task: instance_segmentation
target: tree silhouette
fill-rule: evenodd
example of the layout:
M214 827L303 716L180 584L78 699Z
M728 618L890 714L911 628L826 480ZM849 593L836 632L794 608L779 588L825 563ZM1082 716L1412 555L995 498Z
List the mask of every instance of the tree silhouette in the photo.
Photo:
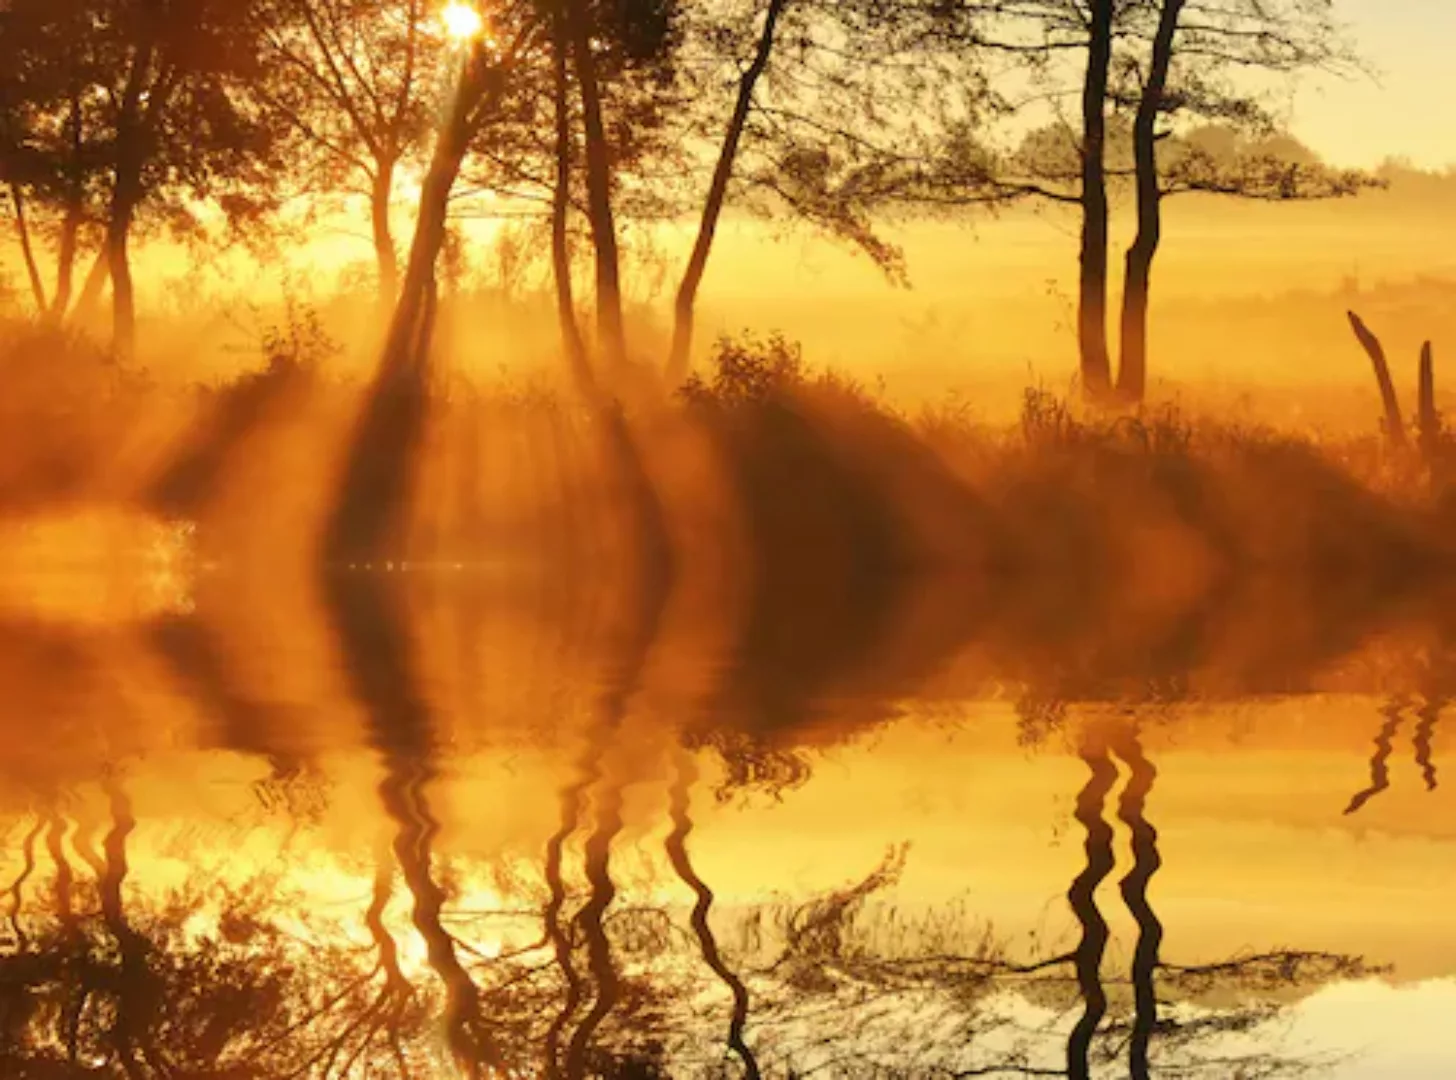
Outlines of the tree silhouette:
M1352 195L1375 182L1361 172L1328 168L1289 140L1274 140L1275 122L1268 108L1255 96L1239 90L1230 73L1256 70L1284 76L1315 69L1342 70L1354 63L1336 28L1329 0L1285 0L1277 4L1243 0L1235 4L1205 3L1200 0L1164 0L1152 5L1157 19L1141 35L1150 39L1147 62L1130 64L1138 79L1133 134L1138 229L1126 258L1118 393L1125 401L1140 402L1146 387L1148 301L1153 263L1162 234L1161 201L1168 194L1191 191L1267 200L1319 199ZM1230 153L1219 157L1193 139L1174 140L1161 160L1157 148L1176 130L1159 124L1191 121L1215 122L1237 134L1258 136L1253 145L1235 145Z
M72 0L48 5L27 0L8 11L11 24L28 30L19 40L32 46L19 62L21 93L66 86L68 92L47 102L70 127L70 145L85 147L86 172L70 169L68 214L80 225L85 207L92 169L101 171L106 181L93 197L103 206L104 248L113 289L113 335L116 352L129 356L135 345L135 291L131 271L130 243L138 223L195 233L201 225L194 207L208 202L234 227L255 219L274 199L276 128L247 91L260 72L256 3L211 2L178 6L147 0Z
M398 254L390 219L399 169L415 162L427 136L435 104L443 92L441 62L447 54L435 9L420 0L270 0L261 41L268 74L262 92L264 107L278 114L291 129L303 191L319 200L330 200L341 193L360 194L367 199L381 302L392 304L398 288Z
M1290 139L1278 136L1277 118L1266 97L1249 90L1249 71L1283 80L1311 70L1347 71L1356 65L1327 0L1235 0L1230 4L1185 0L1030 0L967 6L982 16L965 35L968 48L1019 57L1042 90L1037 101L1080 95L1081 115L1077 126L1059 120L1035 133L999 164L1006 194L1078 205L1081 218L1078 327L1082 388L1095 400L1109 401L1114 389L1106 330L1109 191L1131 179L1137 210L1137 234L1126 256L1116 396L1125 402L1141 402L1146 388L1148 311L1152 268L1162 237L1162 200L1170 195L1190 191L1266 200L1320 199L1351 195L1375 182L1364 173L1328 167ZM1064 58L1087 53L1076 80Z
M21 248L36 310L58 321L71 307L75 263L82 249L99 240L99 226L104 218L105 148L99 141L100 106L89 92L94 75L87 54L61 59L70 45L90 29L79 4L60 9L21 2L8 8L0 41L0 182L6 185L6 199ZM57 250L54 286L48 296L34 239L49 240Z

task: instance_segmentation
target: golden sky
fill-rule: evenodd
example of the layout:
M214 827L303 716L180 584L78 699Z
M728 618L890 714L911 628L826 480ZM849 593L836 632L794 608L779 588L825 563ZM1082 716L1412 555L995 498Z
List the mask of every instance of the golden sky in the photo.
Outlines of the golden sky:
M1296 133L1329 159L1352 166L1373 165L1390 155L1407 157L1420 166L1439 168L1456 163L1456 126L1445 119L1452 95L1456 95L1456 73L1451 62L1451 50L1456 41L1456 5L1447 0L1334 0L1339 15L1349 27L1354 46L1372 70L1371 77L1307 79L1295 95L1292 125Z

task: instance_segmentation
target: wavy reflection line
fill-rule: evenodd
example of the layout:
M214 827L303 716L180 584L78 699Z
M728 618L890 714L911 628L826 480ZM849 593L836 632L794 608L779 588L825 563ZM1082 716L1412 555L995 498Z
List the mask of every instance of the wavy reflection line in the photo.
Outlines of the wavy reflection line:
M370 904L365 914L365 924L375 945L379 965L385 975L387 992L407 989L409 985L400 965L398 943L384 922L383 916L393 893L393 866L382 851L377 859Z
M74 899L74 888L75 876L69 859L65 851L65 841L69 823L61 814L53 811L47 815L46 849L55 871L53 887L57 914L63 928L69 933L75 920Z
M127 843L137 824L129 797L113 776L102 781L113 823L103 839L104 873L98 883L103 920L117 945L120 965L112 1032L114 1048L128 1077L142 1075L137 1055L156 1073L164 1076L173 1073L151 1038L149 1021L153 1008L153 989L147 962L147 942L131 925L125 913L123 890L129 871Z
M591 731L582 773L594 782L602 775L601 760L627 714L629 702L638 689L659 630L673 584L674 565L665 512L619 403L598 406L596 414L610 459L632 509L631 523L637 562L634 594L600 700L598 718ZM621 998L621 985L603 920L617 893L610 872L611 846L622 828L623 783L613 777L601 787L595 802L596 827L585 843L584 862L590 893L576 920L586 941L588 969L595 984L595 1000L567 1045L566 1074L572 1080L585 1076L591 1040Z
M566 988L562 1005L546 1031L543 1050L547 1078L559 1076L561 1036L574 1017L584 995L584 981L576 970L572 957L573 943L561 916L566 900L566 888L563 870L563 851L566 843L579 827L585 793L600 777L599 756L589 752L581 764L577 780L560 791L560 826L548 840L545 852L545 874L550 895L543 913L546 934Z
M105 862L96 845L95 838L102 828L102 821L89 810L85 802L81 801L77 804L75 817L76 827L71 837L71 844L81 859L90 869L98 881L106 874Z
M1086 747L1079 754L1092 774L1076 798L1075 818L1085 829L1086 868L1074 880L1067 894L1068 901L1082 929L1081 938L1073 956L1078 985L1085 1005L1083 1014L1069 1035L1067 1047L1067 1073L1070 1080L1090 1080L1089 1053L1092 1039L1107 1010L1107 996L1100 974L1101 962L1109 937L1109 928L1096 903L1095 892L1114 867L1113 830L1103 816L1104 801L1117 780L1117 770L1102 747Z
M1429 694L1417 712L1418 723L1413 736L1416 763L1421 768L1426 790L1433 792L1439 787L1438 771L1433 758L1433 739L1443 710L1448 700L1439 694Z
M1393 740L1403 721L1402 713L1409 703L1403 695L1395 695L1379 710L1384 720L1374 742L1375 749L1370 760L1370 785L1354 795L1343 814L1350 815L1356 813L1373 798L1390 788L1390 777L1388 764L1393 748Z
M71 823L58 812L52 811L47 817L46 849L55 870L53 885L54 904L63 948L67 953L84 957L87 951L75 907L74 892L76 877L65 849L66 837ZM78 1065L81 1022L91 990L84 960L77 966L81 974L75 989L69 988L62 1001L60 1013L61 1028L66 1032L67 1059L73 1069ZM76 827L79 833L80 825L78 821Z
M605 916L615 898L616 890L610 871L610 847L622 828L622 783L609 780L595 801L596 827L585 843L585 870L590 889L589 897L577 918L586 943L588 966L597 991L592 1006L574 1033L567 1049L566 1076L571 1080L580 1080L587 1075L588 1055L594 1035L621 999L621 988L604 922Z
M20 919L24 904L24 887L34 872L37 864L36 851L38 842L47 825L46 817L38 815L34 824L22 840L22 866L20 872L12 882L8 892L10 903L8 916L17 949L23 952L28 946L28 939Z
M394 844L395 857L412 898L412 923L425 943L427 961L445 988L444 1022L448 1042L458 1064L476 1076L482 1064L493 1069L502 1059L482 1023L479 990L457 954L454 939L444 927L442 916L447 893L435 880L431 868L433 842L440 827L427 802L423 787L433 775L427 767L418 763L403 765L397 761L390 763L388 774L379 787L382 804L397 828Z
M1129 1054L1129 1072L1131 1080L1148 1080L1150 1042L1158 1021L1155 977L1164 930L1148 898L1148 886L1161 865L1157 832L1145 816L1146 801L1155 783L1157 770L1146 756L1135 733L1130 733L1116 741L1114 750L1130 769L1129 780L1120 798L1118 816L1131 830L1134 865L1120 883L1120 891L1139 928L1132 968L1135 1014Z
M384 774L377 787L381 806L394 828L393 847L397 863L412 898L412 922L425 944L428 964L445 988L444 1022L447 1042L458 1067L478 1076L481 1066L497 1067L501 1059L481 1015L479 990L457 954L454 939L444 927L441 917L446 895L431 873L432 845L440 827L428 805L425 789L435 775L430 763L436 754L429 710L419 692L419 678L412 661L406 614L401 598L378 579L367 574L349 575L335 570L324 574L326 592L352 692L366 716L370 742L381 757Z
M384 972L384 982L378 994L359 1019L359 1025L369 1024L351 1062L363 1054L378 1033L383 1032L386 1045L393 1054L401 1077L408 1077L409 1071L397 1027L411 997L413 988L400 963L398 942L384 922L384 913L394 893L394 867L386 844L376 851L375 870L370 904L365 914L365 924L375 945L378 969ZM341 1075L348 1075L351 1067L346 1064Z
M750 1000L748 989L742 980L723 960L708 918L715 898L711 888L694 872L687 849L687 840L694 826L690 814L692 785L698 780L698 771L692 757L684 752L677 755L677 774L670 791L670 816L674 827L664 842L668 857L680 879L694 892L696 899L690 922L699 942L703 960L732 994L733 1006L726 1043L743 1063L745 1075L750 1080L759 1080L761 1074L756 1057L743 1036L749 1012Z

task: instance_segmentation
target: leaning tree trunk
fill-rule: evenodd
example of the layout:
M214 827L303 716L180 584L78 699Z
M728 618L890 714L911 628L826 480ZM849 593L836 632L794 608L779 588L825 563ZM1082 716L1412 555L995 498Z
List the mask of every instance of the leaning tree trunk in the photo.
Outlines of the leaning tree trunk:
M414 489L414 481L426 422L428 362L436 312L435 266L445 238L449 198L466 151L481 90L477 72L468 69L457 88L449 115L439 135L423 187L408 261L379 363L351 441L337 498L324 533L322 552L325 562L334 566L373 559L403 545Z
M1134 146L1138 223L1136 238L1127 252L1121 326L1121 354L1117 385L1118 398L1130 403L1141 403L1146 392L1148 316L1152 266L1160 244L1162 194L1156 159L1156 122L1162 108L1173 54L1173 42L1185 0L1164 0L1152 49L1149 73L1139 101L1134 124Z
M626 361L627 351L620 279L620 258L611 198L611 164L590 30L581 0L563 0L566 22L582 104L585 138L588 209L594 249L598 346L603 350L610 365L619 369Z
M33 299L39 314L43 315L49 310L43 282L33 248L25 210L25 201L19 186L12 183L10 192L14 208L17 233L31 288Z
M776 27L787 0L771 0L753 60L740 79L736 101L715 168L696 240L675 300L675 323L667 370L669 383L679 383L688 373L694 326L696 297L703 278L734 166L738 149L752 104L754 90L768 64L773 46Z
M436 291L436 265L446 237L449 199L469 142L464 113L452 118L440 136L422 188L416 224L404 277L399 289L382 363L386 371L422 370L426 362L433 326Z
M1093 0L1089 33L1089 52L1082 99L1083 133L1080 204L1082 209L1080 256L1078 331L1081 375L1084 393L1093 400L1106 400L1111 381L1106 325L1108 262L1109 210L1105 171L1106 122L1105 113L1112 48L1113 0Z

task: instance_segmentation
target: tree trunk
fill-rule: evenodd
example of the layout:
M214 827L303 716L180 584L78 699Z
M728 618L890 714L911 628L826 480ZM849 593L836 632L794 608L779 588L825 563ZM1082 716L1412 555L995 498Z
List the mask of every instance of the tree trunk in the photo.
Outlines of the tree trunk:
M1425 341L1421 351L1418 374L1418 391L1417 424L1419 447L1424 461L1429 468L1436 469L1441 440L1441 424L1435 401L1434 361L1431 341Z
M99 304L102 292L110 276L110 266L106 247L104 245L97 253L86 278L72 314L72 320L79 322L87 322L94 315Z
M48 310L48 306L44 286L32 245L25 210L24 198L19 185L11 184L11 196L14 207L17 232L21 249L38 314L43 316Z
M568 74L568 43L564 16L559 7L553 14L553 103L555 115L555 143L556 169L552 206L552 262L558 323L564 351L574 380L580 390L590 393L594 383L586 347L577 320L573 293L568 233L572 156L570 124Z
M62 225L57 262L56 287L51 303L49 315L52 322L59 322L64 319L70 305L73 288L75 263L77 254L79 232L81 223L81 207L74 203L68 208Z
M129 258L129 236L135 213L135 199L132 183L119 177L117 184L105 239L105 250L112 287L112 345L115 355L120 359L131 359L135 354L136 333L135 320L135 294Z
M409 256L380 360L350 444L338 493L323 536L323 558L336 565L373 559L398 548L402 553L426 419L428 362L435 318L436 292L435 267L445 236L449 198L469 141L471 106L477 97L467 72L455 94L449 117L440 132L423 185Z
M144 84L150 75L155 49L154 41L147 41L140 46L133 58L116 121L116 144L112 198L104 245L112 281L113 351L119 359L131 359L135 350L135 299L128 252L129 235L141 196ZM147 111L156 106L157 99L147 103Z
M73 160L73 169L65 216L63 221L58 253L56 287L49 316L54 323L64 321L71 302L79 235L84 216L85 200L84 179L80 171L84 147L84 134L80 87L73 84L70 96L70 110L67 123Z
M1109 212L1105 173L1106 120L1105 113L1112 48L1113 0L1093 0L1089 30L1089 53L1083 93L1083 132L1081 193L1082 222L1081 235L1078 326L1081 377L1085 395L1094 400L1106 400L1111 382L1106 326Z
M1136 238L1127 252L1121 326L1121 354L1117 385L1118 398L1130 403L1141 403L1146 392L1148 312L1152 266L1161 241L1161 190L1156 157L1156 122L1163 104L1173 52L1173 43L1185 0L1164 0L1152 49L1149 72L1139 102L1134 124L1134 146L1138 223Z
M377 162L371 190L371 212L372 234L377 263L378 283L381 304L386 310L392 305L398 293L399 265L390 223L390 208L392 199L395 162L387 157L381 157Z
M563 0L575 69L582 102L585 139L588 207L595 257L596 311L598 346L604 351L611 366L619 369L626 361L627 351L620 280L620 260L611 197L611 165L590 31L581 0Z
M770 0L763 27L752 62L740 78L735 106L726 131L705 203L697 237L675 299L674 331L667 369L668 381L674 385L686 377L690 364L696 297L703 278L734 166L738 149L752 104L754 90L768 64L773 46L776 27L787 0Z
M449 197L463 160L467 142L462 124L442 132L422 188L416 225L403 281L400 287L387 339L383 363L388 371L422 370L427 358L429 342L432 336L436 289L436 265L445 240Z

